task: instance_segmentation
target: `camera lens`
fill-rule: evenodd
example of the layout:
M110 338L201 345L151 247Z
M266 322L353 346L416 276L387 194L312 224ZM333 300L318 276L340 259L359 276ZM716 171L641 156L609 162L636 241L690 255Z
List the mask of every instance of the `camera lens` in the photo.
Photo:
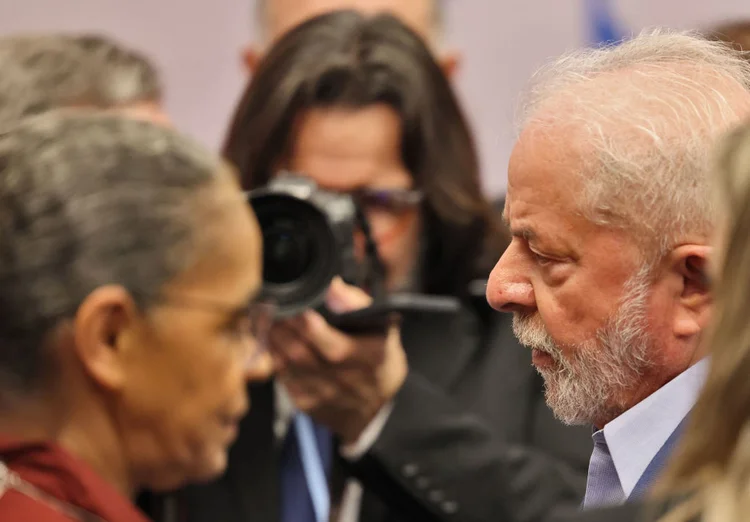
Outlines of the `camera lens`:
M338 229L333 227L332 223L338 224L342 218L334 213L329 216L324 201L319 202L308 194L308 184L299 185L287 180L279 180L268 186L250 193L249 198L258 220L263 236L263 298L273 301L277 307L277 317L293 316L305 309L317 307L323 301L325 293L332 279L339 271L341 243L336 235Z
M313 260L313 248L307 235L301 232L301 227L297 224L288 221L284 223L278 223L264 233L264 280L273 284L283 284L292 282L301 278L306 274Z

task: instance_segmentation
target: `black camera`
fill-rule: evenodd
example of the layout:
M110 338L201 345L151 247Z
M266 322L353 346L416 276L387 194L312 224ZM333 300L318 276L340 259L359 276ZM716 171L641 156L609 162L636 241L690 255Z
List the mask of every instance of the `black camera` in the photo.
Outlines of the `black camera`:
M330 324L347 332L381 329L387 318L394 313L425 312L456 312L460 306L454 298L409 294L397 294L386 296L383 289L385 276L382 262L369 229L367 218L355 199L351 195L323 190L311 179L288 172L281 172L265 186L251 191L247 196L259 222L263 238L263 282L261 297L276 304L278 317L289 317L308 309L320 309ZM325 295L332 280L339 275L346 283L368 288L373 295L374 301L372 307L345 314L334 314L323 307ZM354 235L359 230L365 238L365 257L358 262L354 248Z
M290 316L309 308L317 308L323 301L326 290L335 276L341 276L345 281L356 284L360 267L355 258L353 237L356 229L356 205L351 195L320 190L315 182L307 178L283 172L271 180L268 185L250 192L249 199L260 225L263 237L263 298L274 300L280 316Z

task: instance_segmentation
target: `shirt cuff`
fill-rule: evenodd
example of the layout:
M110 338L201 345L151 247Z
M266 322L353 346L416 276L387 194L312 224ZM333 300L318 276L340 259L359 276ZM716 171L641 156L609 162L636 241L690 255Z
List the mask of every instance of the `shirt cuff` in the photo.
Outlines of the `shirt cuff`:
M384 405L363 431L359 438L353 443L340 446L339 451L344 458L350 461L356 461L366 454L375 443L379 437L389 418L393 407L393 402L391 401Z

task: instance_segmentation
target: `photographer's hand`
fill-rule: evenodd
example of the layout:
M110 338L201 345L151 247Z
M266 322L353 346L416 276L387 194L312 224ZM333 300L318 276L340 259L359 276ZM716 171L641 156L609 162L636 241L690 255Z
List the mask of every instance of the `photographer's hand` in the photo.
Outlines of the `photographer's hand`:
M395 395L402 386L408 370L398 328L394 325L385 336L351 337L329 326L319 314L309 311L299 317L281 322L271 330L271 347L277 366L278 376L287 389L297 408L311 415L318 422L327 426L341 437L343 444L353 443L378 413ZM363 292L338 280L331 285L328 298L329 307L338 312L354 310L368 306L372 300Z

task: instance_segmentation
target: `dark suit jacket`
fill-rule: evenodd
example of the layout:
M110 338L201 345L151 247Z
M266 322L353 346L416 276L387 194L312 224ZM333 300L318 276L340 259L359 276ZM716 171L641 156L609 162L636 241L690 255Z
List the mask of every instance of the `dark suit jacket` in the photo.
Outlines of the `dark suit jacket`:
M395 400L394 408L382 434L369 453L357 463L338 462L336 483L341 484L348 474L357 477L365 487L360 522L380 522L401 520L538 521L560 509L576 509L583 497L586 473L592 445L589 428L567 428L554 419L544 401L542 380L532 367L529 351L520 347L510 331L510 315L495 313L480 299L451 321L425 316L405 322L401 330L411 372ZM179 506L188 513L179 522L277 522L279 518L278 453L273 433L273 386L269 384L252 388L252 410L241 426L240 435L230 454L228 471L223 478L209 485L189 488L179 494ZM149 511L157 517L156 507L162 504L151 499Z

